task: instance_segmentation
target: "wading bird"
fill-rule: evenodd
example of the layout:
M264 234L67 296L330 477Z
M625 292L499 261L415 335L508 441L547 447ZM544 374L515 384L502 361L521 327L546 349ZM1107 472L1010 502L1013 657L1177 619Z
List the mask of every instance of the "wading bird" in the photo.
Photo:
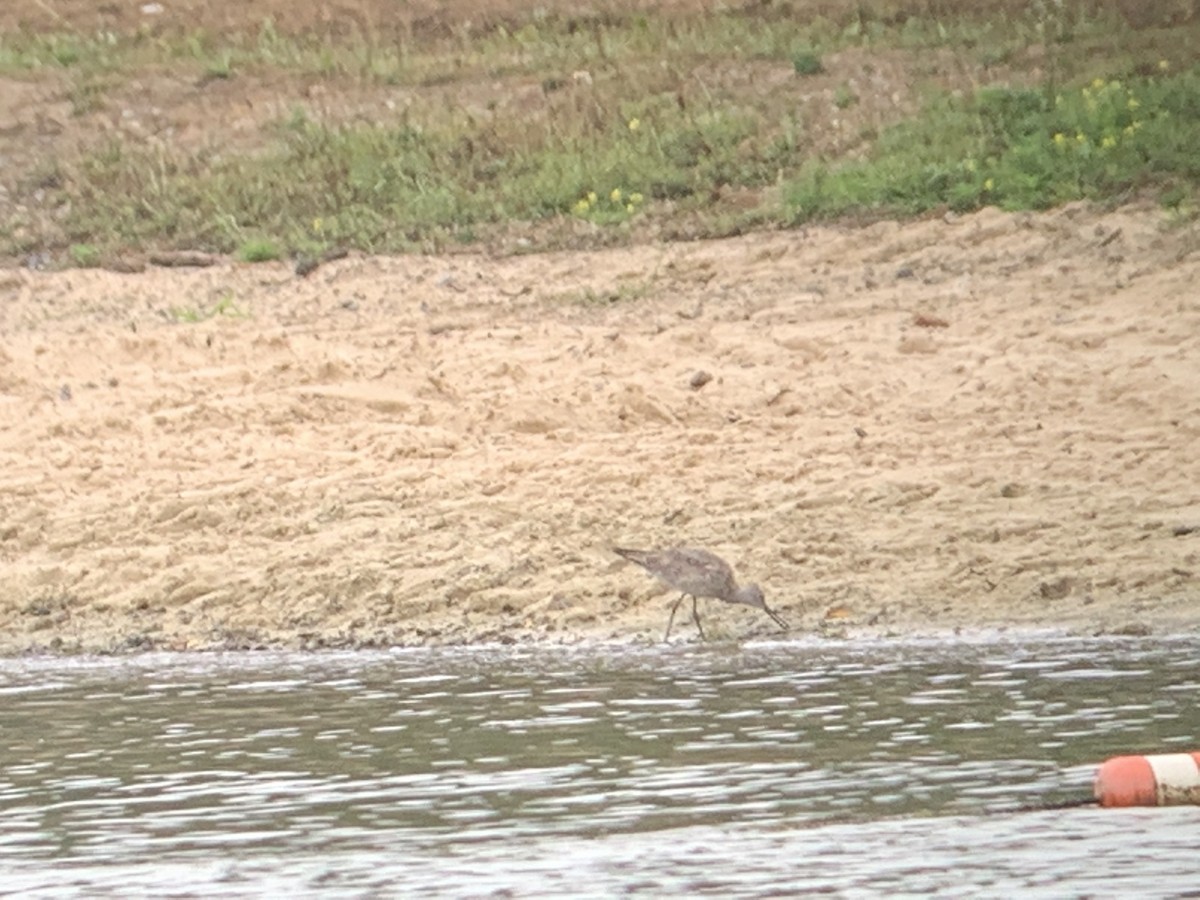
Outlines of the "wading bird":
M679 547L656 551L613 548L617 554L641 566L666 584L682 593L672 606L664 640L668 639L677 609L682 601L690 595L692 599L692 614L701 638L705 637L698 613L697 598L701 597L717 599L729 603L743 604L763 610L785 631L789 627L785 620L767 606L761 589L755 583L738 587L730 566L718 556L704 549Z

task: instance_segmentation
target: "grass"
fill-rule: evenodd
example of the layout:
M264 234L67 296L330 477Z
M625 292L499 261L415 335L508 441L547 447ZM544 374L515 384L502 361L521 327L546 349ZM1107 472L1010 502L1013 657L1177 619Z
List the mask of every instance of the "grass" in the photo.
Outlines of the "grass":
M280 247L274 241L258 238L252 238L244 242L238 247L237 254L238 259L244 262L252 263L272 261L280 259L284 254Z
M236 302L230 294L217 301L211 308L189 307L171 307L167 313L171 319L178 323L191 324L197 324L217 317L242 318L247 318L249 314L237 306Z
M803 76L821 74L824 70L820 55L810 48L800 48L793 53L792 61L793 69L797 75Z
M1125 81L1097 78L1088 84L1048 96L1043 90L992 87L961 98L942 96L928 103L920 116L884 132L869 160L838 166L813 165L788 183L784 191L788 223L867 212L910 217L945 207L962 212L993 204L1008 209L1043 209L1076 200L1118 201L1144 189L1154 189L1162 199L1176 206L1200 181L1200 157L1193 151L1200 136L1200 69L1170 76L1165 66L1160 77L1139 77Z
M255 155L179 154L114 142L88 158L68 179L78 193L70 214L72 234L108 232L131 242L159 242L224 251L242 247L244 231L255 231L280 247L315 252L324 247L350 245L373 251L404 249L425 242L460 238L476 226L571 215L605 226L624 222L656 200L690 206L701 204L713 183L767 184L778 166L771 143L751 146L760 124L756 117L711 102L679 115L673 94L659 94L629 105L639 114L625 117L618 104L594 116L579 117L570 101L552 113L548 128L532 130L522 121L505 116L470 117L466 114L423 125L328 125L299 114L279 128L279 142L270 152Z
M834 96L834 105L839 109L846 109L858 102L858 97L848 84L841 84L836 90Z
M589 307L604 307L633 301L649 295L653 282L649 279L639 279L634 281L623 283L615 288L598 291L590 288L559 294L550 298L548 302L563 305Z
M98 267L102 261L101 253L95 246L88 244L72 244L68 249L68 255L73 265L80 268L91 268Z
M111 130L56 159L53 179L35 169L0 176L26 210L36 201L56 213L35 219L18 210L0 222L0 254L12 258L53 245L71 265L91 265L125 250L184 248L232 253L248 262L319 253L335 246L390 252L519 237L521 248L635 239L640 234L706 236L841 216L912 216L942 209L1041 208L1080 198L1112 202L1147 191L1178 211L1194 208L1200 168L1189 151L1200 139L1200 23L1132 32L1103 1L1002 0L960 5L912 0L823 0L802 18L767 4L743 12L609 13L580 18L534 10L523 18L417 37L411 34L291 35L272 22L242 33L0 34L0 75L59 79L72 116L84 122L130 104L120 93L141 73L173 72L207 91L218 81L249 93L280 82L328 85L327 111L306 103L281 119L264 120L252 141L235 149L216 131L208 145L188 145ZM398 90L404 102L393 114L338 115L340 96ZM901 74L881 83L876 58Z

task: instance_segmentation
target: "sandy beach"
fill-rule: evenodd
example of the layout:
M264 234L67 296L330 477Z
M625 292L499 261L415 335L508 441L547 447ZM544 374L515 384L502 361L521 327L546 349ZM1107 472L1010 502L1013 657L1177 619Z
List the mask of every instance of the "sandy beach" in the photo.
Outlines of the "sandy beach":
M394 645L480 641L659 640L674 595L609 548L693 544L719 552L792 623L791 636L1025 628L1166 635L1200 629L1200 260L1195 227L1174 227L1158 209L1070 207L1042 215L987 211L964 217L755 234L735 239L549 255L368 258L351 254L300 278L285 263L180 269L0 273L0 652ZM773 636L776 626L759 611L707 601L700 605L712 640ZM672 639L697 639L686 621Z

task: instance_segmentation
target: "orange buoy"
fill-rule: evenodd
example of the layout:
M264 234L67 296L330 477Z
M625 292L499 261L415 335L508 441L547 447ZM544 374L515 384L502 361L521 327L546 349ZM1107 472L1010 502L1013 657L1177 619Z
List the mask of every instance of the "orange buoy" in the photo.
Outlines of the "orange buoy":
M1094 784L1094 797L1103 807L1121 807L1200 804L1200 751L1185 753L1150 755L1129 755L1110 758L1099 767Z

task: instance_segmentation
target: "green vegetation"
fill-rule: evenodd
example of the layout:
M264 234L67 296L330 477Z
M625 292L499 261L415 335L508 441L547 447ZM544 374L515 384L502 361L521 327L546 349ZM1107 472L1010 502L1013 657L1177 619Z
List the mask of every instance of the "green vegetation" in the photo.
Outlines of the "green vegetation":
M1096 79L1087 85L1048 97L1044 91L1014 88L987 88L962 98L942 96L926 104L921 116L885 131L868 161L835 167L812 165L785 187L789 222L868 211L891 215L914 215L943 207L963 211L991 204L1010 209L1040 209L1079 199L1119 200L1142 188L1157 187L1161 196L1179 197L1186 184L1191 191L1200 180L1200 157L1194 149L1200 137L1200 73L1195 68L1176 77L1165 74L1161 77L1140 77L1127 81Z
M89 244L73 244L68 249L68 254L73 264L80 268L93 268L99 266L101 262L101 255L97 248Z
M303 104L232 146L217 120L207 143L108 128L89 132L77 154L0 176L23 209L37 203L56 212L36 219L16 211L0 221L0 257L58 246L74 265L93 265L120 250L183 248L227 252L252 262L346 246L381 252L501 239L506 247L576 246L653 234L703 236L822 218L920 215L941 209L1040 208L1081 198L1113 203L1140 193L1185 211L1194 205L1200 168L1200 20L1130 28L1110 0L994 0L968 5L905 0L828 1L807 16L771 2L740 12L614 13L581 18L534 11L521 20L448 28L435 34L291 35L269 21L251 33L0 34L0 75L59 79L71 118L104 117L128 106L131 80L149 72L191 80L197 91L264 93L270 85L320 83L329 102ZM371 102L344 114L338 99L362 94Z
M248 317L248 313L239 308L231 295L227 295L217 302L210 308L186 307L173 307L168 311L171 318L180 323L196 324L217 317L242 318Z
M808 48L801 48L794 53L792 59L793 68L796 74L802 76L819 74L824 71L820 56L814 51Z
M651 290L651 282L646 278L623 283L615 289L597 291L591 288L560 294L551 298L550 302L559 304L589 307L600 307L625 303L645 297Z
M755 117L711 105L680 115L673 95L656 95L632 104L629 118L614 108L611 117L556 116L552 128L531 130L520 118L499 115L473 120L466 112L422 126L328 125L297 115L279 130L279 143L273 150L255 155L178 155L114 141L86 160L71 181L82 197L72 208L72 233L112 233L134 242L166 242L228 251L242 244L243 229L273 236L283 246L314 252L327 246L352 245L372 251L392 250L465 233L474 226L573 214L604 226L634 217L652 200L700 203L713 183L768 184L779 164L775 146L749 147L760 124Z
M837 87L834 94L834 104L839 109L846 109L858 102L858 97L848 84L842 84Z
M283 252L275 242L263 239L252 239L246 241L239 246L237 256L241 261L253 263L277 260L283 256Z
M573 211L576 215L598 224L616 224L626 220L640 210L644 202L644 195L636 191L623 191L619 188L614 188L601 198L595 191L590 191L573 205Z

